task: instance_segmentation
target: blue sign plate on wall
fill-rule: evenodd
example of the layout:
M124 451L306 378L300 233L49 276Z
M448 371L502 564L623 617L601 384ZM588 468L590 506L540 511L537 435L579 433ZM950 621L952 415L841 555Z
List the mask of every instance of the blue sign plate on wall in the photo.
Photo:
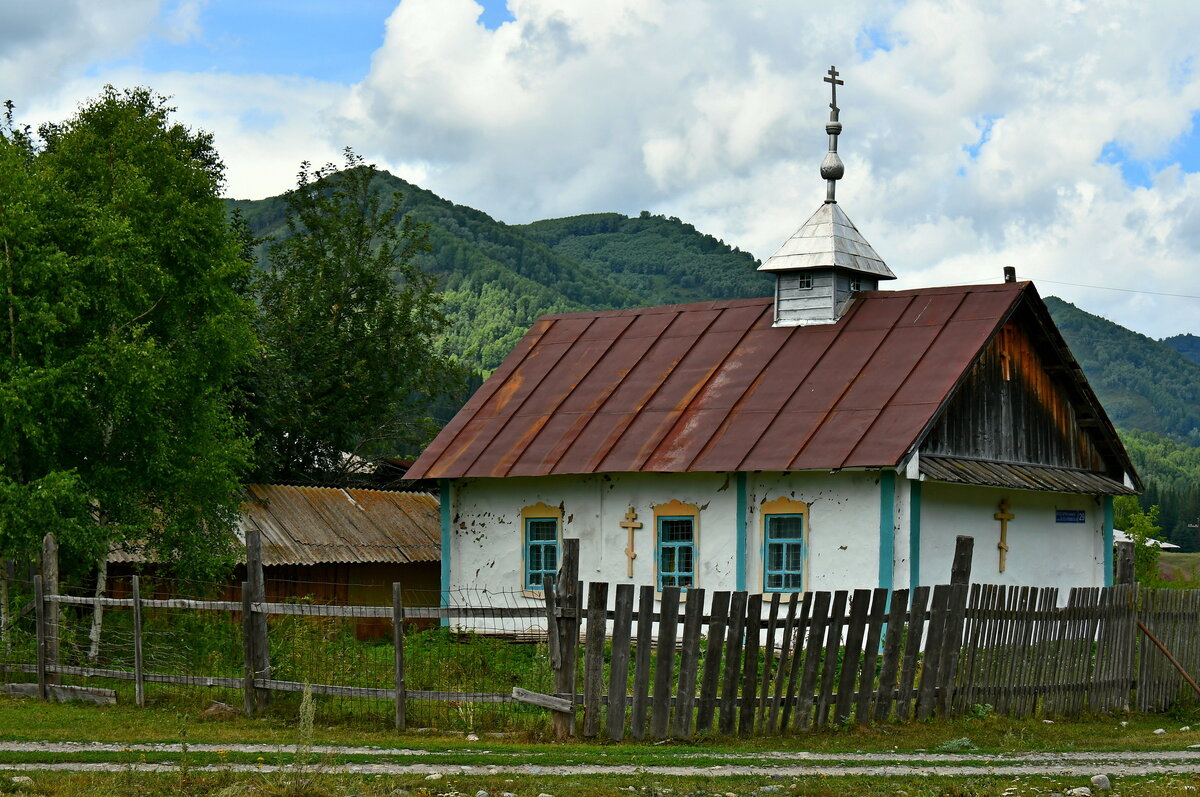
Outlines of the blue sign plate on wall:
M1086 510L1056 510L1056 523L1086 523Z

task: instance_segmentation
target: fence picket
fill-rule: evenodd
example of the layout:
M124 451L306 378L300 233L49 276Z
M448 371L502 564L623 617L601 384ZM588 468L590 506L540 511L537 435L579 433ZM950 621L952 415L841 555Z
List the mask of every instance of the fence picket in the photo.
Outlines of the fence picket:
M630 736L635 740L641 740L645 738L651 659L653 645L654 603L654 595L655 589L653 585L643 585L639 592L638 615L638 626L635 656L635 667L630 724Z
M710 610L703 679L697 713L696 730L700 733L707 733L711 728L714 717L720 679L720 671L724 641L724 634L729 615L730 595L729 591L719 591L714 593Z
M681 739L691 736L696 696L695 691L699 667L700 630L704 611L705 590L701 588L689 589L683 631L678 680L678 693L674 717L674 734Z
M846 615L848 592L844 590L839 590L834 593L834 597L826 635L825 651L820 682L820 690L816 700L816 705L813 728L824 727L828 719L836 679L838 655L842 637L841 633Z
M774 665L774 642L777 626L780 603L781 593L775 591L771 597L764 648L760 698L757 709L757 719L756 724L757 732L762 734L768 713L770 692L773 675L772 669Z
M753 732L757 698L758 667L762 602L762 595L757 593L750 596L747 604L745 634L745 648L742 679L741 700L738 728L739 735L748 736Z
M816 727L815 711L816 701L815 691L818 687L818 675L823 656L825 637L829 622L832 593L822 591L817 594L813 604L812 617L805 649L804 668L797 711L797 729L805 729Z
M727 631L719 723L719 732L724 735L731 735L736 728L738 679L740 667L748 598L746 591L739 591L732 594Z
M680 596L680 588L676 586L665 586L661 591L659 629L655 660L654 688L651 709L650 732L653 739L665 739L668 735L672 684L675 668L674 664L678 623Z
M633 584L618 584L615 591L613 628L606 723L607 736L610 740L619 741L624 737L626 705L626 692L629 676L634 589Z
M912 603L908 617L908 631L905 644L903 665L896 714L897 719L905 720L910 718L914 699L914 686L916 682L917 662L924 630L926 608L929 602L930 590L929 586L917 586L912 594Z
M771 733L779 732L779 717L784 685L788 678L788 671L792 656L792 645L795 634L795 621L797 609L800 602L799 595L793 592L788 602L788 608L782 630L778 663L774 681L774 690L771 702L767 730Z
M895 698L896 680L899 669L903 638L904 622L910 590L901 589L892 592L884 639L878 689L874 712L876 721L882 722L888 718Z
M584 663L583 736L593 738L599 733L601 694L603 690L603 663L606 633L606 621L607 599L609 584L605 582L592 582L589 586L587 601L585 659Z
M859 664L863 654L862 646L868 617L870 610L871 590L862 589L853 591L850 614L845 642L834 715L836 724L843 725L850 721L855 700L855 684L859 677Z
M786 732L795 707L798 684L798 679L804 657L804 645L810 624L813 602L813 593L807 591L803 598L793 634L794 638L792 658L787 688L780 721L780 732Z
M942 641L945 637L949 602L950 584L935 585L928 624L924 657L915 715L918 720L928 719L934 711L939 681L939 670L941 662Z

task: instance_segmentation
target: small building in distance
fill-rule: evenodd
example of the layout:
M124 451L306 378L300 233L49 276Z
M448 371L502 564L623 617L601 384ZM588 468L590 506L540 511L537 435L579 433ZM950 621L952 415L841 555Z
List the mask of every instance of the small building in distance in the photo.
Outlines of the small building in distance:
M257 528L260 532L267 601L278 602L307 597L317 603L390 606L393 582L402 582L406 605L438 605L440 585L440 527L438 499L430 493L254 484L246 486L246 498L237 530L238 542L244 550L247 529ZM110 575L118 578L134 568L146 568L139 552L119 550L109 555ZM358 637L375 637L391 633L389 620L367 619L358 621ZM226 593L229 599L240 599L240 584L246 577L244 554Z

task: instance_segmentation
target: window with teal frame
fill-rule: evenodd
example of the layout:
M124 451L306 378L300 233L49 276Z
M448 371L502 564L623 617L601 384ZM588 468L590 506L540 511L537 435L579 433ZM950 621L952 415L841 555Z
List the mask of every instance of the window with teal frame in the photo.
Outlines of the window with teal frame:
M558 527L558 518L527 518L525 522L525 589L542 589L546 576L555 577L557 573L559 556Z
M764 592L796 592L802 589L803 568L805 555L804 546L804 514L777 514L765 516L764 563Z
M690 516L677 517L661 516L658 520L657 540L658 584L659 591L666 586L690 587L694 584L695 518Z

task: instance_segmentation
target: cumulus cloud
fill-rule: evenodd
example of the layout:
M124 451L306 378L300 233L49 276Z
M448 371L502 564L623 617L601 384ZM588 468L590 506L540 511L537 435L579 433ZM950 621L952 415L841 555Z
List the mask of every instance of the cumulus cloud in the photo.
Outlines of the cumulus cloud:
M510 0L514 20L490 32L476 23L480 8L471 0L403 0L388 21L386 41L342 111L341 131L393 166L420 167L429 188L510 221L605 210L666 212L765 257L803 221L824 196L816 171L823 151L828 88L819 79L831 62L844 73L842 151L848 171L838 191L844 207L899 276L898 287L998 279L1004 264L1044 280L1200 294L1192 265L1200 251L1200 189L1195 176L1167 167L1149 188L1127 185L1118 166L1100 157L1108 144L1147 162L1166 157L1200 108L1200 83L1193 71L1200 6L1182 2L1149 14L1142 3L1004 0L979 5L927 0L890 4L850 2L821 7L762 2L731 5L720 0L646 0L597 4L539 0ZM1043 288L1154 335L1194 328L1195 302L1087 290L1048 282Z
M88 0L39 0L35 2L0 2L0 73L3 77L4 99L13 99L19 106L34 101L58 88L77 71L96 61L121 57L134 47L153 27L159 11L159 0L117 0L99 3Z
M1200 142L1192 123L1200 108L1200 77L1196 73L1200 5L1181 0L1148 8L1135 0L992 0L986 3L921 0L824 4L709 0L508 0L514 19L490 31L478 23L481 8L472 0L402 0L392 12L366 78L354 86L275 75L113 72L94 68L86 80L79 67L133 46L147 32L203 41L203 0L181 0L159 19L152 0L94 10L81 0L53 0L0 10L0 71L14 86L34 86L39 76L75 73L72 83L42 91L42 105L51 111L96 92L102 82L149 84L176 97L180 118L214 132L229 169L229 195L252 197L277 193L291 186L298 161L334 159L343 144L456 202L478 207L507 222L608 210L665 212L765 258L818 206L825 192L816 170L825 148L828 88L820 79L830 63L843 71L841 152L848 169L837 193L844 208L900 278L895 287L998 280L1005 264L1054 293L1151 335L1196 331L1196 301L1072 287L1061 282L1200 295L1200 178L1171 163L1180 140ZM1148 184L1127 183L1119 160L1132 159Z

